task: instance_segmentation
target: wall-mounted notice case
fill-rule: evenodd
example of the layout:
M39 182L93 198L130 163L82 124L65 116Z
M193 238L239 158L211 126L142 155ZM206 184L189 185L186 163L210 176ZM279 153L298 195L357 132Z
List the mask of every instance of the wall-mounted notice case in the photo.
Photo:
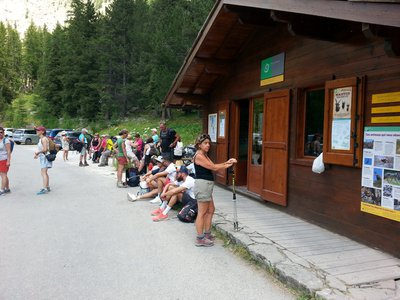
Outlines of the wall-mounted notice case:
M362 137L362 121L363 91L364 81L356 77L329 81L325 82L325 104L324 127L324 143L323 147L324 159L324 163L351 166L361 167L361 157L362 151L361 147Z

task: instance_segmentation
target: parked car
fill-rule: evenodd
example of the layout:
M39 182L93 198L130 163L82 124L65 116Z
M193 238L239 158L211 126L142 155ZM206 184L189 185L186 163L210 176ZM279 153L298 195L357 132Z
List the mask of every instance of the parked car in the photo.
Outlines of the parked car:
M16 129L13 134L13 139L16 144L26 144L28 145L33 144L37 144L39 140L39 138L36 133L36 130L34 129Z
M59 132L66 131L72 131L72 129L62 129L58 128L56 129L51 129L49 133L47 135L47 131L46 133L47 137L53 140L54 140L54 139Z
M69 148L70 150L74 150L73 147L73 142L79 138L79 135L82 133L79 131L69 131L65 130L68 138L69 138ZM59 146L60 146L61 149L61 133L63 132L58 132L54 139L54 143ZM92 139L92 135L89 134L91 137Z
M13 138L13 136L14 128L4 128L4 131L5 135L9 137L9 138Z

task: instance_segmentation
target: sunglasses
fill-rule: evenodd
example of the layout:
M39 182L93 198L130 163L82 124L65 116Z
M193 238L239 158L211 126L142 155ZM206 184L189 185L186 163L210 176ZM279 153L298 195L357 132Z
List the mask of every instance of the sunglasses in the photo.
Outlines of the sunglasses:
M209 135L208 134L204 134L200 136L199 139L200 143L201 143L206 140L207 140L207 139L211 141L211 139Z

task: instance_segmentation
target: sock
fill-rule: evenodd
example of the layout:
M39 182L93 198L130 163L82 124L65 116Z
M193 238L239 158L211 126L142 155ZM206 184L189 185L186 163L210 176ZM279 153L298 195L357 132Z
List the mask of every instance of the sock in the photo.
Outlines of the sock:
M164 210L167 206L168 201L167 203L167 201L163 201L160 207L161 210Z
M204 234L211 234L211 230L209 231L204 231Z
M163 215L167 215L168 213L171 208L172 207L167 206L163 212Z
M200 239L204 239L205 237L205 235L203 234L199 235L197 235L197 238Z

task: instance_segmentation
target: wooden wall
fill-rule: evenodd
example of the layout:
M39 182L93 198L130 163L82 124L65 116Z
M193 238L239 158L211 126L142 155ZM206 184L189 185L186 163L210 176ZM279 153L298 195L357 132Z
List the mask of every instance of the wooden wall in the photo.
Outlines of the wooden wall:
M360 211L361 169L337 166L331 166L322 174L318 175L311 172L311 159L305 162L295 158L296 131L297 93L298 89L325 85L325 81L356 76L366 76L365 115L364 127L370 125L371 95L377 93L400 91L400 58L389 58L384 52L382 39L369 40L360 35L339 43L317 40L290 35L284 26L273 29L261 29L243 51L235 66L235 71L229 76L217 83L204 116L209 112L216 112L216 105L220 101L244 99L253 96L261 95L266 91L290 88L292 93L291 106L291 119L288 206L285 211L303 218L367 244L380 248L400 257L400 223ZM261 60L285 51L286 57L284 82L260 88L260 66Z

